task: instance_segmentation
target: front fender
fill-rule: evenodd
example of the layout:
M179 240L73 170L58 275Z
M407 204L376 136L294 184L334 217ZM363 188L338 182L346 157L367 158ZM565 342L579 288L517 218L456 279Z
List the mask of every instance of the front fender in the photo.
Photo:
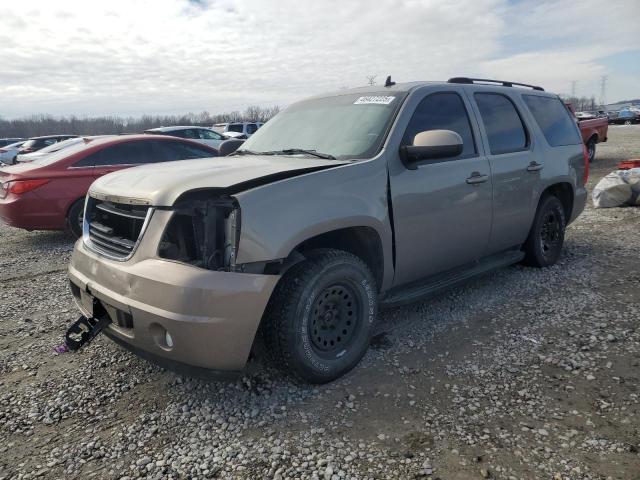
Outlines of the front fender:
M308 239L334 230L351 227L370 227L377 232L381 240L384 258L385 284L389 272L393 273L392 246L392 235L387 197L387 169L383 158L344 165L271 183L234 195L239 202L241 214L241 232L236 263L264 262L286 258L296 246Z

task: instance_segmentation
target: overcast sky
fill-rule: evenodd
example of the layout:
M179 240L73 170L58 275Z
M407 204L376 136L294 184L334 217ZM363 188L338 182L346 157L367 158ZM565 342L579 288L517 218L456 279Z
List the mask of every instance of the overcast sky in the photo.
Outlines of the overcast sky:
M577 81L576 94L600 97L600 76L607 75L607 102L640 97L640 0L521 1L517 0L177 0L90 0L0 0L0 117L11 118L36 113L90 115L108 114L129 115L198 112L205 110L214 113L244 108L249 105L284 105L313 94L366 84L368 75L376 75L379 83L390 73L396 81L439 80L461 75L503 79L538 84L558 93L570 93L572 81Z

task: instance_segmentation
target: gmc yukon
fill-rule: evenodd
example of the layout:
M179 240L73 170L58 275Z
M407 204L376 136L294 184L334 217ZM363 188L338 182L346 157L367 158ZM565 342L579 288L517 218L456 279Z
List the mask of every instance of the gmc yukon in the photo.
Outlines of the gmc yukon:
M313 383L329 382L355 367L367 350L380 306L392 306L424 298L489 270L519 262L539 268L555 264L561 253L566 226L580 214L585 206L588 158L575 122L560 99L538 87L508 82L455 78L445 82L421 82L368 87L319 96L292 105L263 126L233 156L144 166L108 175L95 181L86 198L83 238L76 243L69 269L72 294L86 319L99 319L109 337L147 359L175 368L226 374L242 371L254 346L295 379Z

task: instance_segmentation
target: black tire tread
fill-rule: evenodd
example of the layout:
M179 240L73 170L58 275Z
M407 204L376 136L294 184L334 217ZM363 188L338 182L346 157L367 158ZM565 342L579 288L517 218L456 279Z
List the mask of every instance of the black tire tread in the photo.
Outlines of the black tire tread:
M72 220L74 223L77 216L76 210L79 208L84 208L84 203L85 199L82 198L75 201L69 208L67 214L66 223L67 231L71 233L76 239L82 236L82 231L78 232L72 225Z
M541 212L546 209L549 204L556 202L560 206L559 211L562 219L563 227L563 244L566 225L566 221L563 204L554 194L545 194L540 200L538 206L530 232L523 246L525 256L522 262L525 265L533 267L542 268L549 266L539 259L536 254L536 249L537 235L536 228Z
M264 352L275 367L287 374L295 381L301 383L310 382L309 378L303 377L297 369L291 352L287 347L286 331L283 325L287 318L296 313L297 305L296 300L299 296L300 290L304 289L325 266L338 260L344 261L346 259L359 265L369 276L375 286L374 277L366 263L357 256L345 251L333 249L320 249L311 251L307 255L307 259L296 264L289 269L281 280L271 297L265 312L260 328L260 334Z

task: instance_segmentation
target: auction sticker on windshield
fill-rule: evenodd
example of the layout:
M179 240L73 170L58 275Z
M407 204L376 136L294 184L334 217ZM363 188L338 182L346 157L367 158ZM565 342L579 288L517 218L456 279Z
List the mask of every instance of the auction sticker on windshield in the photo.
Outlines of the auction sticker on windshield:
M393 96L364 96L359 98L353 103L357 105L360 104L371 104L388 105L396 98Z

